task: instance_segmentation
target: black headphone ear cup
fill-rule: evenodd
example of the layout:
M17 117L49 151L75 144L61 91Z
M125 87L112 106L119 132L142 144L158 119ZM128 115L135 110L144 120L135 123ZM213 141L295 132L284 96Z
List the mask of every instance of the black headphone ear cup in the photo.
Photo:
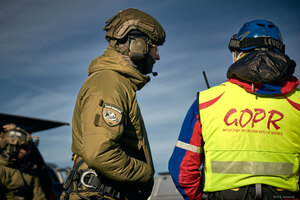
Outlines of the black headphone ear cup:
M133 60L141 60L145 57L148 52L148 46L145 40L141 38L135 38L131 40L130 39L129 46L129 57Z

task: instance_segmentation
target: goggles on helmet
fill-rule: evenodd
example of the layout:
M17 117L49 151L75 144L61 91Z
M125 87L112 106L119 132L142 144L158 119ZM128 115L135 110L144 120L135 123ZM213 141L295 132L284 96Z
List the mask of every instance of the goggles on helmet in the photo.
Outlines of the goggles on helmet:
M230 41L229 46L230 51L249 51L258 48L266 48L271 49L278 52L284 53L285 51L285 46L282 42L282 40L280 32L278 28L271 22L264 20L255 20L244 24L244 25L240 30L238 34L236 34L232 37Z
M24 149L26 150L30 149L33 142L32 143L32 138L30 134L24 130L18 127L14 126L9 126L9 128L5 130L0 139L0 147L2 155L9 158L17 158L20 149Z

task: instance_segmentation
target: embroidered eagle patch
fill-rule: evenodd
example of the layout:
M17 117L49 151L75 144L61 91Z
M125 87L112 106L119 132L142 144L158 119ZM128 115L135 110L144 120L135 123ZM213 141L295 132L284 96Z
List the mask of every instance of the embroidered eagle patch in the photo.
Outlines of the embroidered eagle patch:
M104 104L102 112L103 119L107 125L112 126L116 126L120 124L122 120L123 112L119 109L112 105L108 104Z

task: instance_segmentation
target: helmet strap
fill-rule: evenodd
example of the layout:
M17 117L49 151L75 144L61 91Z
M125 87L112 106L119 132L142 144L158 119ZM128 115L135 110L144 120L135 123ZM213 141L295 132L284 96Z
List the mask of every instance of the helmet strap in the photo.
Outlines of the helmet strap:
M134 63L136 68L144 75L146 75L153 72L153 67L156 61L148 54L147 54L144 59L135 61L133 61Z

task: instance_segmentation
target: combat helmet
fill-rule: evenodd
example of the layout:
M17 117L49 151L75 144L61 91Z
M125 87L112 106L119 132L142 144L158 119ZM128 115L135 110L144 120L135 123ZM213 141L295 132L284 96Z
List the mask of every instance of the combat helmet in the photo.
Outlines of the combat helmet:
M16 159L21 148L25 149L29 149L31 147L32 143L32 138L30 134L26 131L23 129L18 127L14 124L7 124L9 125L5 125L4 131L1 135L0 140L0 151L2 155L6 158L11 159Z
M234 35L231 39L229 44L229 48L231 52L236 51L250 51L257 48L265 48L273 50L278 52L285 53L285 45L283 44L281 34L279 29L276 25L269 21L265 20L256 20L245 23L238 33Z
M125 37L130 31L135 30L139 31L147 35L153 44L158 45L162 45L165 41L165 32L163 28L159 22L150 15L140 10L133 8L129 8L118 12L118 13L107 20L104 28L103 28L106 32L105 36L107 40L115 39L119 40Z

